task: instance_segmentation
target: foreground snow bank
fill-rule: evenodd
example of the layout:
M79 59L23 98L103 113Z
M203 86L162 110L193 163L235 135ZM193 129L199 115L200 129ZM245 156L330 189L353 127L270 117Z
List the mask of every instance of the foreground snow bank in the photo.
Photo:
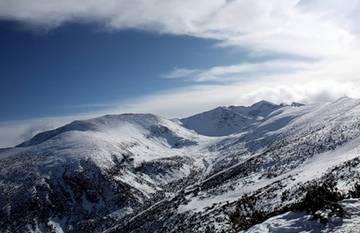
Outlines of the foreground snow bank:
M330 232L337 233L356 233L360 232L360 199L347 199L341 203L345 211L345 216L343 219L337 218L332 219L326 224L322 224L318 222L313 220L312 216L306 213L302 212L288 212L271 218L260 224L258 224L245 231L238 232L240 233L286 233L290 232L293 233L298 232L307 233L326 233Z

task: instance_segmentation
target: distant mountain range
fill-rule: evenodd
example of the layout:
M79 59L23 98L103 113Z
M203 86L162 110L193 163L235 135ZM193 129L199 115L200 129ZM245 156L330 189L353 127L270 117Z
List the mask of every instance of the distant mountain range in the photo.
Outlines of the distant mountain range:
M45 232L60 233L87 232L91 233L106 232L142 233L149 232L238 232L246 233L271 232L359 232L360 220L360 141L360 99L341 98L332 103L303 105L299 103L277 105L264 100L247 107L239 106L220 107L182 119L171 120L151 114L133 114L107 115L89 120L75 121L59 128L41 133L13 148L0 150L0 232Z

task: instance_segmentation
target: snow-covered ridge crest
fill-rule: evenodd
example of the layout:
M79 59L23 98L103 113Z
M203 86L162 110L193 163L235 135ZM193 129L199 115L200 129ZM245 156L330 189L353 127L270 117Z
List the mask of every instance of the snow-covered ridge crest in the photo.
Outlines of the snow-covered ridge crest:
M195 137L193 133L173 122L162 117L151 114L129 114L107 115L91 119L78 121L74 121L66 125L53 130L48 131L37 134L33 138L18 145L17 147L24 147L37 145L62 134L73 131L77 131L84 132L89 131L96 132L100 132L116 136L120 139L127 139L137 133L149 136L159 137L163 136L171 146L175 146L176 140L186 139L189 140Z
M212 136L224 136L243 131L254 124L258 124L270 115L274 111L286 106L287 105L280 105L274 104L270 102L262 100L250 106L238 106L220 107L182 119L180 120L185 127L192 129L198 133L203 135Z
M335 194L342 198L355 194L360 197L360 165L360 100L342 98L334 102L302 105L298 103L277 105L263 100L248 107L238 106L221 107L180 120L170 120L151 114L132 114L108 115L83 121L76 121L55 130L44 132L17 147L0 151L0 224L7 223L11 232L19 226L43 228L47 225L57 225L65 233L80 232L116 232L139 233L151 231L156 232L209 232L209 228L216 232L237 232L250 228L250 232L269 228L270 233L274 224L292 216L302 221L308 214L300 214L292 207L302 201L308 190L317 190L329 184L342 194ZM295 210L295 215L282 215ZM276 216L263 224L249 228Z
M23 147L37 145L61 134L71 131L79 131L84 132L88 131L112 133L121 133L124 125L131 125L143 131L156 131L155 128L159 126L167 128L174 132L177 136L185 138L192 138L196 137L196 133L203 135L214 136L223 136L238 132L252 124L261 122L274 111L287 106L283 104L279 105L266 101L262 100L248 107L238 106L220 107L176 121L172 121L157 115L151 114L131 113L106 115L91 119L74 121L61 127L51 130L39 133L30 139L16 146ZM192 130L196 132L195 134Z

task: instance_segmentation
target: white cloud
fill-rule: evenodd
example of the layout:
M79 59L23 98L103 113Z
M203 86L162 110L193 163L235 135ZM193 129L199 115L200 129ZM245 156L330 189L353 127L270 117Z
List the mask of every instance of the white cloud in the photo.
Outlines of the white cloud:
M46 0L0 0L0 18L14 20L41 27L52 28L67 22L77 21L102 23L106 28L114 30L132 28L172 34L187 35L216 40L218 46L247 48L255 56L261 54L284 53L309 59L301 60L271 59L261 62L246 62L229 66L214 66L207 69L187 68L177 68L162 77L170 79L184 79L195 82L189 87L173 89L120 103L105 112L152 112L171 117L186 115L220 105L241 104L248 104L261 99L267 99L275 102L292 101L313 102L331 100L345 95L360 98L360 68L358 64L360 57L359 34L360 17L358 13L360 8L360 0L339 1L335 0L204 0L106 0L64 0L60 1ZM6 135L0 133L1 145L8 145ZM5 125L0 125L0 132L4 132ZM27 128L18 127L19 134Z
M73 21L100 22L110 27L119 29L126 28L139 28L161 30L165 32L182 33L190 30L194 21L200 20L226 3L226 0L215 0L211 1L203 0L193 1L185 0L174 0L170 1L164 0L89 0L85 1L77 0L64 0L60 1L46 0L29 1L27 0L2 0L0 3L0 16L3 18L19 20L37 25L51 27L56 27L64 23Z
M150 112L170 117L182 117L213 108L220 105L248 105L264 99L278 103L284 102L289 103L293 101L308 103L321 102L327 102L345 96L349 96L355 98L360 98L360 80L348 78L344 80L335 73L333 75L319 71L308 70L303 72L288 74L276 74L263 78L245 82L234 82L229 85L225 84L208 85L206 84L193 86L186 88L170 90L133 100L126 103L119 104L118 110L125 110L129 112Z
M289 75L274 76L256 81L232 83L232 85L198 85L180 89L169 90L152 95L142 97L123 102L117 103L117 107L87 114L64 117L26 120L0 123L0 148L15 145L29 138L38 132L55 128L76 119L85 119L106 114L118 114L127 112L140 113L152 113L161 115L170 118L183 117L219 106L238 105L249 105L257 101L265 99L276 103L280 103L284 102L289 103L294 101L308 103L331 101L339 97L348 96L355 98L360 98L360 79L350 79L344 80L338 77L333 77L329 79L323 77L326 73L320 72L306 71L308 72ZM308 77L302 77L303 74L308 74ZM310 77L318 77L314 79Z
M188 78L192 79L192 78L197 75L202 71L198 69L180 68L175 68L174 70L166 74L160 76L166 79L173 79Z
M49 130L54 129L70 122L76 120L86 119L98 116L102 112L97 112L95 113L79 114L70 116L56 117L39 118L31 119L20 120L8 121L0 122L0 148L9 147L17 145L24 141L29 139L34 136L38 133Z
M84 1L76 0L64 0L60 1L44 0L31 1L25 0L1 0L0 5L0 18L16 20L30 24L47 27L56 27L66 22L78 21L89 22L100 22L106 27L114 29L135 28L174 34L184 34L204 38L218 39L220 46L241 46L256 52L280 52L312 57L336 56L343 55L352 50L355 39L354 31L360 20L356 10L360 7L359 1L350 0L345 3L334 0L327 1L323 0L310 1L306 0L235 0L231 1L221 0L91 0Z
M328 54L336 54L342 52L351 42L353 38L341 22L349 22L348 17L355 15L351 10L359 5L356 1L350 0L351 4L345 4L318 0L314 2L294 0L236 0L232 1L220 0L91 0L84 1L76 0L64 0L60 1L44 0L31 1L25 0L1 0L0 5L0 17L48 27L56 27L63 23L72 21L99 22L110 28L117 29L136 28L176 34L185 34L205 38L217 39L224 45L244 46L255 51L265 50L295 53L305 55L314 56ZM340 7L344 14L334 13Z
M264 78L274 74L274 73L279 74L286 72L294 72L311 68L313 61L287 60L269 60L271 61L257 62L252 63L246 62L237 65L221 66L217 66L202 70L198 69L176 68L174 70L167 74L161 76L168 79L182 79L194 81L199 82L207 82L211 81L216 82L230 82L239 81L239 79L244 78L243 81L249 80L249 78L257 77L258 78Z
M30 138L39 132L55 128L67 122L65 119L63 120L60 118L54 118L52 119L37 119L3 122L0 123L0 148L14 146Z

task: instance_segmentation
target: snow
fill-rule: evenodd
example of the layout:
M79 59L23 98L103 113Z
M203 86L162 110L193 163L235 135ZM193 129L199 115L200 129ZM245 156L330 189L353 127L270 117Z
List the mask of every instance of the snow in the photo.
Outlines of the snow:
M246 186L238 186L235 190L231 190L226 192L219 195L215 194L209 197L204 193L200 192L198 197L190 197L189 202L185 205L180 205L178 209L178 213L183 213L187 211L198 212L203 211L206 207L210 207L214 204L222 204L233 201L238 200L243 194L250 193L254 191L264 187L280 179L280 178L271 179L261 180L259 182L255 182L250 185ZM201 197L202 194L207 197Z
M287 212L287 213L274 217L273 217L262 223L254 226L249 229L250 230L245 231L241 231L238 233L289 233L293 232L300 233L310 233L321 232L322 224L312 221L311 220L312 216L302 212L298 213L292 212Z
M254 182L247 185L237 186L235 190L228 191L219 195L212 195L211 197L199 198L201 197L190 198L190 201L185 205L181 205L178 210L179 214L188 211L198 212L204 210L204 208L209 207L216 203L223 203L237 200L241 196L246 193L250 193L277 181L291 177L293 178L287 182L287 189L297 184L320 178L329 169L335 166L343 163L354 158L359 157L360 153L360 137L335 150L319 154L309 159L296 169L271 179L258 179L258 177L251 178Z
M281 108L282 106L273 104L269 102L265 101L261 101L248 107L239 106L219 107L209 111L205 112L186 118L180 120L184 126L195 131L200 134L210 136L216 136L216 137L229 135L234 133L238 133L247 127L260 121L265 117L275 110Z
M341 203L344 209L346 214L344 218L342 219L336 217L332 219L325 225L317 222L312 219L312 216L303 212L289 212L270 218L264 222L256 225L247 230L238 232L241 233L288 233L292 232L313 233L358 233L360 224L360 199L347 199Z
M38 225L34 231L30 229L33 227L29 226L29 232L38 233L45 233L49 232L49 228L50 228L52 233L64 233L63 229L61 226L61 221L57 221L59 220L55 218L56 219L51 219L45 224L40 224L39 227Z
M295 178L294 183L304 182L315 179L320 178L328 169L352 159L360 156L360 136L335 150L322 153L318 154L313 157L309 159L299 167L295 169L291 172L285 175L291 174Z
M249 176L233 184L234 190L228 188L223 188L228 191L217 194L211 194L210 196L205 192L200 192L197 197L187 197L189 202L179 207L177 212L182 213L187 211L200 212L216 203L222 203L234 201L244 194L253 192L275 182L282 180L287 180L287 188L312 180L318 179L330 169L347 161L348 161L360 156L360 137L356 137L343 145L329 151L315 155L307 159L296 168L282 174L273 178L259 179L259 176ZM270 114L270 118L261 123L254 131L265 131L270 135L276 133L285 133L290 131L295 128L299 131L305 130L319 122L323 124L328 121L337 121L341 123L354 121L351 114L360 115L360 101L344 98L333 103L329 103L324 105L316 104L297 107L286 106L274 111ZM216 162L221 159L224 159L226 155L216 156L217 158L209 167L206 173L209 173ZM236 164L231 167L225 169L212 176L219 175L236 166ZM236 138L236 135L230 135L225 138ZM240 133L238 137L242 137ZM242 159L239 164L243 162ZM283 122L285 118L286 122Z
M153 186L148 185L144 180L151 184L154 182L150 179L144 176L140 179L134 174L130 172L126 172L128 173L122 174L119 176L113 177L116 179L128 184L141 192L148 197L150 197L151 194L154 193L159 190L159 189L154 188L156 187L154 183Z
M213 189L199 191L196 196L192 193L183 197L187 200L177 207L177 213L200 212L213 205L220 206L227 202L237 201L242 195L252 193L278 181L285 181L287 189L306 182L318 179L333 167L360 156L360 136L353 125L360 121L360 101L344 98L332 103L301 106L297 104L292 106L276 105L263 101L248 107L222 107L181 120L170 120L150 114L133 114L109 115L84 121L76 121L54 130L42 133L15 148L3 150L0 154L0 161L14 159L13 169L17 168L21 169L21 156L26 155L34 160L35 171L48 179L54 174L61 178L65 164L76 172L92 173L81 162L91 160L102 173L114 168L113 179L129 185L133 190L137 190L134 195L142 203L158 191L170 192L164 188L168 184L188 178L193 182L183 189L189 190L214 177L220 177L251 158L258 158L259 164L265 167L261 170L251 171L243 176L234 176L234 180L224 180ZM332 134L333 129L340 130L349 140L331 150L311 155L302 155L295 167L291 167L290 163L298 157L290 157L285 149L282 155L289 160L288 164L279 164L285 168L273 178L264 177L266 169L271 169L275 159L262 153L268 148L268 143L278 135L283 135L289 142L289 151L295 150L298 144L290 144L304 140L304 134L311 139L322 138ZM267 232L325 232L321 225L312 221L308 214L289 212L269 219L263 223L249 229L246 233ZM343 203L353 214L344 220L343 228L333 228L340 232L351 232L360 221L360 210L358 200L348 200ZM120 218L132 213L133 209L125 207L112 213ZM91 203L83 197L82 208L89 213L96 204ZM55 219L48 223L59 233L63 230ZM343 189L348 189L346 182L337 184ZM177 193L171 192L167 194L169 201ZM190 177L193 171L199 172L200 176ZM164 169L157 174L157 165ZM155 207L163 204L162 200L151 207ZM7 176L7 167L2 172ZM310 130L319 129L315 134ZM222 225L216 225L220 229Z
M112 156L116 155L120 162L123 158L122 154L134 154L134 159L136 164L140 164L144 161L148 161L171 156L180 156L184 154L184 149L178 148L172 148L171 143L189 141L187 142L198 141L201 137L171 121L163 118L148 114L127 114L123 115L110 115L81 122L77 121L55 130L58 133L50 132L42 133L46 135L51 134L51 137L46 136L36 137L24 144L31 146L22 146L0 153L0 159L16 155L20 153L45 154L52 154L57 153L53 157L61 158L84 159L91 159L101 167L106 168L113 165ZM157 132L157 135L153 135L153 129L158 126L160 130L165 128L168 131L162 132ZM47 140L35 141L39 138L47 138Z
M54 233L64 233L64 232L60 224L60 223L53 221L55 220L50 220L48 223L48 225L52 227Z

